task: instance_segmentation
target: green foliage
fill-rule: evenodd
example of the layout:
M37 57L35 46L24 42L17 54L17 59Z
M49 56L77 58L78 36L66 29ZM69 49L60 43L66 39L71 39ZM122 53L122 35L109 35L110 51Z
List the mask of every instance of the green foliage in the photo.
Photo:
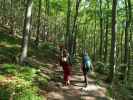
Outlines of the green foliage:
M36 87L42 87L42 88L46 87L48 83L48 79L46 77L42 76L40 76L40 74L41 72L36 69L32 68L28 66L23 66L11 64L4 64L4 65L0 67L0 74L1 72L0 79L0 99L5 100L9 100L12 96L13 100L43 100L42 97L40 97L38 93L39 91L40 90Z
M37 76L35 79L35 81L37 81L38 86L43 89L44 88L48 85L48 81L47 78L41 76Z
M133 88L131 88L124 83L120 83L120 82L116 84L115 85L114 89L116 90L113 91L114 97L118 100L132 100L133 98Z
M133 88L132 73L132 69L133 67L131 66L129 66L129 67L128 71L129 70L126 77L126 69L128 66L125 64L121 64L117 67L116 71L116 75L115 76L116 80L114 81L117 81L117 84L115 84L116 86L114 87L118 89L116 92L115 90L116 96L119 100L119 98L122 100L132 100L133 98ZM126 79L127 76L127 81Z
M126 100L130 100L133 99L133 89L127 88L129 87L121 86L120 87L119 93L120 91L119 95Z
M38 88L34 86L28 81L22 80L24 79L20 79L18 78L16 76L14 80L6 80L2 82L0 82L0 99L3 100L9 100L11 98L14 100L43 100L43 98L37 94L39 90L38 89Z
M96 66L95 69L97 72L104 74L108 74L108 73L110 69L110 65L109 64L105 64L102 62L97 62L95 66Z
M46 42L48 43L43 43L40 45L40 49L45 50L49 50L50 51L55 49L55 46L51 43Z
M40 58L44 59L44 57L48 59L50 58L51 60L53 58L54 60L55 55L57 52L55 46L51 43L44 43L40 44L39 48L35 50L34 49L34 53L38 58L42 59Z
M124 81L125 74L126 66L125 64L121 64L117 67L116 72L116 78L120 81Z
M4 63L8 63L6 62L11 63L16 63L17 62L17 58L19 51L19 46L20 40L14 37L7 35L9 34L3 34L3 32L0 36L0 62Z
M20 40L15 37L10 36L7 34L1 33L0 31L0 43L4 42L4 43L8 44L13 45L20 43Z
M0 75L0 81L5 79L6 78L2 75Z
M32 81L33 79L37 74L35 73L38 71L33 68L27 67L28 66L20 68L19 74L18 75L19 77L29 81Z
M107 94L109 97L113 97L113 91L111 86L109 86L108 89Z
M0 73L3 75L17 76L18 77L21 79L23 79L27 81L31 81L30 82L34 81L34 79L37 79L39 83L41 80L42 83L47 84L48 82L48 78L43 76L44 75L39 75L42 73L36 69L32 68L28 66L22 66L11 64L4 64L0 69Z
M10 47L3 47L5 48L0 48L0 58L1 56L0 61L3 63L7 63L5 62L12 63L17 62L17 56L19 52L19 49L18 48Z
M0 68L0 70L1 68L0 73L4 74L8 74L15 75L17 74L16 66L12 64L5 64Z

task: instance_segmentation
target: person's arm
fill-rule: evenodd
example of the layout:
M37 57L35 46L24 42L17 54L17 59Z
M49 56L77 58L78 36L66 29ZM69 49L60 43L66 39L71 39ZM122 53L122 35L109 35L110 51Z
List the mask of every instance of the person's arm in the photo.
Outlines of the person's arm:
M93 65L91 61L91 70L94 71Z

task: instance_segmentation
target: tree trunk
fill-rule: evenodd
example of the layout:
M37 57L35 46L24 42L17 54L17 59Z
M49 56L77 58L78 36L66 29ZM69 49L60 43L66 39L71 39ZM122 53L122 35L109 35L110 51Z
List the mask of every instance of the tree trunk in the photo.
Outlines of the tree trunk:
M73 54L75 57L76 53L77 41L77 36L78 30L76 25L75 30L74 40L73 49Z
M125 47L124 58L124 63L127 64L128 64L128 51L129 45L128 34L128 30L130 26L131 16L131 2L132 1L128 0L129 1L125 0L126 14L126 21L125 34L125 44L124 49Z
M133 51L132 47L133 49L133 44L132 46L133 42L132 33L132 28L130 26L130 33L129 46L129 64L131 67L132 63L132 58L133 60L132 55L131 51L132 52Z
M46 0L46 13L49 17L50 13L50 0Z
M124 31L122 31L121 38L121 63L123 63L123 39Z
M5 15L6 7L6 0L3 0L3 8L2 6L3 10L3 17L2 21L3 19L2 23L3 25L6 24L6 13Z
M40 25L41 23L40 22L41 18L40 20L41 14L41 3L42 5L41 0L39 0L38 11L38 19L37 32L37 36L35 42L36 46L38 46L39 42L40 29Z
M69 48L69 43L70 29L70 20L71 6L71 0L66 0L68 1L67 4L68 9L67 10L67 24L66 29L65 42L65 46L68 50L69 49L68 46ZM70 51L69 52L70 54Z
M98 5L95 5L95 25L94 38L94 62L96 62L96 38L97 28L96 24L97 24L96 16L97 12L96 11L96 6Z
M76 36L75 32L76 22L78 16L78 12L81 0L76 0L76 12L74 18L73 26L71 36L70 35L71 39L69 40L72 40L71 49L70 51L73 57L74 53L73 51L75 50L73 50L74 48L75 43L74 45L75 41L75 36L76 38L75 34Z
M99 58L101 62L102 60L102 54L103 48L102 50L103 46L103 20L102 16L103 18L102 13L102 0L100 0L100 43L99 54Z
M46 17L45 22L45 34L44 32L45 39L43 40L48 41L49 31L49 21L50 9L50 0L46 0L46 13L45 11L46 16L44 17Z
M113 0L112 5L112 28L111 41L111 46L110 59L110 67L111 65L109 76L107 80L109 81L107 82L112 82L112 80L113 80L116 67L116 12L117 0Z
M24 24L23 33L22 46L22 51L20 59L20 62L22 65L27 57L28 46L29 38L30 24L32 10L32 6L33 4L32 0L27 0L27 2L25 14Z
M132 1L128 0L129 1L125 0L125 4L126 14L126 21L125 34L125 44L124 49L125 47L125 51L124 55L125 53L124 58L124 62L127 66L126 65L125 76L125 81L127 84L127 78L129 67L128 61L129 59L128 60L129 56L129 37L128 39L129 34L128 30L129 30L131 19L131 2Z
M10 0L10 7L11 11L10 12L10 33L11 35L15 35L14 32L14 24L13 11L13 0Z
M107 63L108 50L108 33L109 21L108 13L107 12L106 19L106 26L105 39L105 49L104 58L104 62ZM106 0L107 4L107 9L109 9L109 2L110 1Z
M128 7L127 2L127 0L125 0L125 6L126 12L125 10L126 14L126 19L125 32L125 39L124 52L124 63L127 64L128 60L128 29L129 25L128 18L128 11L127 13L128 10L127 5Z

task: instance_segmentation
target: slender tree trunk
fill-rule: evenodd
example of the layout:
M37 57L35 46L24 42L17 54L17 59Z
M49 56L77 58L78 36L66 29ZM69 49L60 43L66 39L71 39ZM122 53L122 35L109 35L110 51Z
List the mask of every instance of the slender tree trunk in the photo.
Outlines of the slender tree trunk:
M41 17L40 19L41 15L41 4L42 4L41 0L39 0L38 11L38 19L37 32L37 36L35 42L36 46L38 46L39 42L40 29L40 26L41 22L40 24Z
M23 33L22 46L22 51L20 59L20 62L22 65L27 57L28 45L29 39L28 41L29 37L30 25L30 23L32 10L32 6L33 4L32 0L27 0L26 10L25 13L24 26Z
M5 15L6 7L6 0L3 0L3 8L2 6L3 10L3 17L2 21L3 19L2 23L3 25L6 24L6 13Z
M76 21L78 16L78 12L81 0L76 0L76 12L74 18L73 26L71 36L72 39L69 40L72 40L71 49L70 51L73 57L74 53L73 51L75 50L73 50L74 48L75 43L74 45L75 40L74 40L76 36L75 37L76 34L75 33Z
M76 25L75 30L74 41L73 50L73 54L75 57L76 53L77 41L77 36L78 30Z
M102 0L100 0L100 44L99 53L99 57L100 61L102 61L102 57L103 47L103 20L102 16L103 18L102 13Z
M55 17L54 29L54 33L53 31L54 35L54 39L53 43L56 47L56 43L57 33L57 25L56 24L57 22ZM54 15L57 16L57 15L58 14Z
M104 58L104 62L107 63L108 50L108 33L109 21L108 13L107 12L106 19L106 26L105 39L105 49ZM107 4L107 9L109 9L109 2L110 1L106 0Z
M125 33L125 41L124 50L125 48L124 53L124 63L127 64L128 60L128 29L129 25L128 16L128 11L127 13L128 10L127 5L128 7L127 0L125 0L125 6L126 12L125 10L126 14L126 20Z
M97 26L96 14L97 14L96 9L97 4L96 3L95 10L95 25L94 38L94 51L93 49L94 53L94 62L96 62L96 38L97 28L96 24Z
M107 16L106 23L106 27L105 40L105 49L104 58L104 62L107 63L108 50L108 18Z
M129 46L129 42L128 35L129 37L128 33L129 35L128 30L130 26L131 18L131 2L132 1L128 0L129 1L125 0L126 14L126 21L125 34L125 44L124 49L125 47L124 58L124 63L127 64L128 64L128 52L129 48L128 50Z
M111 46L110 59L110 67L111 65L109 76L108 78L108 82L112 82L112 80L113 80L116 67L116 12L117 0L113 0L112 5L112 29L111 42Z
M10 15L10 34L15 35L14 32L14 25L13 12L13 0L10 0L10 10L11 8Z
M130 33L129 46L129 66L133 65L132 64L132 62L133 58L131 53L133 50L133 45L132 47L133 42L132 33L132 28L130 26Z
M50 30L49 26L50 28L49 22L50 10L50 0L46 0L46 19L45 23L46 21L45 28L45 37L48 42L49 34L49 28Z
M78 16L78 12L81 0L77 0L76 3L76 12L74 18L73 26L72 30L72 34L73 34L75 30L76 22Z
M68 46L69 48L69 43L70 29L70 20L71 6L71 0L67 0L67 8L68 6L67 13L67 23L66 30L65 41L65 45L67 49L69 49ZM70 54L70 51L69 52Z
M49 17L50 13L50 0L46 0L46 13Z
M126 14L126 21L125 34L125 47L124 45L125 49L124 62L127 66L126 65L125 76L125 81L127 84L127 78L129 77L127 77L129 69L129 63L128 62L129 58L128 60L129 56L129 31L128 31L130 27L131 17L132 17L131 12L131 1L129 0L125 0Z
M84 27L83 25L80 29L82 29L82 52L83 54L84 44L84 33L83 35L84 31L83 33Z
M85 23L84 28L84 32L83 30L84 34L84 49L86 49L87 36L87 27ZM90 47L90 42L89 45ZM88 37L90 38L90 36ZM87 21L86 20L86 22L87 22ZM89 39L89 40L90 40L91 39Z
M124 32L122 30L121 39L121 63L123 63L123 38Z

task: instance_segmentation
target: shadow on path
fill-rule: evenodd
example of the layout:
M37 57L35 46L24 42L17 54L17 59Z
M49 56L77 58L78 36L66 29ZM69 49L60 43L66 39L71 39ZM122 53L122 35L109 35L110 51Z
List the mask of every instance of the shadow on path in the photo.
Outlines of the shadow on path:
M91 77L88 77L88 85L89 86L85 87L85 83L83 81L83 77L82 73L78 70L79 71L75 71L73 68L72 75L73 73L71 80L71 85L69 86L63 86L63 82L62 84L63 78L63 73L61 68L60 67L58 71L58 67L57 67L54 73L54 79L53 77L51 84L50 82L48 87L49 92L48 90L47 100L108 100L110 99L106 96L107 90L104 86L101 86L96 84L96 80Z

